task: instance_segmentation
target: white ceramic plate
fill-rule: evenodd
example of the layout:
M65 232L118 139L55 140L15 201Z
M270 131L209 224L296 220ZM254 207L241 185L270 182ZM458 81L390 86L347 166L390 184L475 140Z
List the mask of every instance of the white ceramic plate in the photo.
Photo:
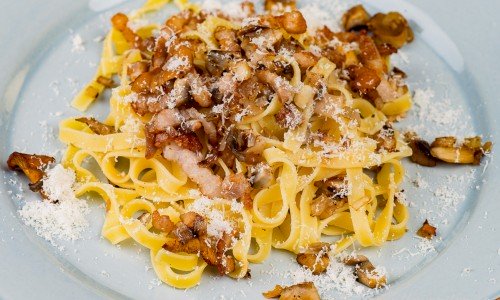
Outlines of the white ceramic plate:
M75 299L126 298L159 299L255 299L277 283L288 283L283 275L297 267L292 255L276 251L264 264L251 266L253 279L236 281L207 274L198 287L183 292L158 283L150 266L148 253L132 243L126 243L119 249L99 237L104 214L96 201L92 202L91 225L83 240L75 242L59 242L56 248L39 237L19 219L17 212L25 200L38 196L27 190L26 182L5 169L5 161L12 151L19 150L36 153L52 153L62 146L56 138L58 120L79 114L67 105L77 90L91 78L99 58L101 44L93 40L103 35L109 27L109 18L113 13L138 7L141 1L102 0L98 1L20 0L2 4L0 15L0 157L2 164L0 186L0 299ZM408 171L405 189L411 203L411 218L408 234L401 240L389 243L381 249L365 250L375 264L386 266L391 286L379 296L385 299L493 299L500 295L500 223L496 213L500 213L500 172L493 156L477 168L450 166L442 166L432 169L422 168L405 161ZM416 40L403 50L404 55L395 58L397 65L407 71L411 89L432 90L434 95L429 106L417 107L400 126L405 128L418 126L418 131L427 139L446 134L466 135L479 134L494 142L500 140L497 116L500 112L497 89L500 81L500 68L497 14L500 10L500 2L484 0L478 1L456 0L443 1L421 0L417 1L372 0L363 2L372 12L396 10L407 16L416 32ZM426 217L438 226L439 238L433 242L433 249L422 251L420 241L413 235ZM85 50L81 53L72 53L72 37L77 34L83 38ZM88 113L98 117L106 116L106 105L102 102L93 106ZM347 297L333 290L324 295L325 299ZM317 4L327 9L337 3L318 0ZM425 188L411 184L419 177L428 184ZM298 0L301 6L313 3L305 0Z

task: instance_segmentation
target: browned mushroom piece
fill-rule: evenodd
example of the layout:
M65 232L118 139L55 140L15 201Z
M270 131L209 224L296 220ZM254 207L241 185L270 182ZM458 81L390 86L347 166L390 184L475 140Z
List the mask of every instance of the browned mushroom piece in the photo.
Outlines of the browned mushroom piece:
M43 155L29 154L17 152L13 152L9 157L7 161L7 165L10 170L21 170L28 178L31 184L35 184L40 182L43 178L45 174L44 170L45 170L48 165L55 162L54 158L49 156Z
M286 287L279 286L281 285L276 285L274 289L270 291L263 293L264 297L269 298L278 298L278 296L280 300L320 300L320 296L313 282L305 282L301 283Z
M369 20L370 20L370 16L362 5L356 5L348 10L342 17L342 22L343 28L347 31L365 29Z
M301 52L296 52L293 56L301 68L301 69L306 70L309 68L313 67L317 63L319 59L312 53L308 51L299 51Z
M428 220L426 219L423 224L421 228L417 231L417 235L423 238L430 239L432 239L435 235L436 237L436 227L433 226L429 224Z
M427 142L416 137L409 139L408 144L412 150L412 154L411 159L413 162L423 166L432 167L436 166L436 160L431 154L431 148L428 142Z
M260 189L264 188L269 187L273 178L272 170L268 164L263 163L259 163L255 166L251 165L248 168L248 174L249 180L251 184L254 189Z
M116 133L114 126L107 125L100 122L99 121L92 117L80 117L82 118L77 118L76 121L86 124L93 132L99 135L106 135Z
M296 0L265 0L264 5L265 10L268 11L274 11L276 10L281 11L289 8L292 9L296 8Z
M142 74L148 71L149 67L149 63L145 61L138 61L128 65L127 70L127 74L129 77L131 81L133 81Z
M347 198L345 197L339 199L332 197L326 196L325 194L321 194L321 195L315 198L311 202L311 216L317 217L321 220L325 219L333 215L337 210L341 208L347 204Z
M385 124L379 132L375 135L375 139L377 142L377 151L381 152L381 150L389 152L394 152L396 149L397 142L394 130L390 124Z
M205 220L202 216L195 212L186 212L180 216L182 222L189 228L197 235L199 236L204 235L206 235L207 229L207 224Z
M352 65L346 68L350 78L349 85L353 91L358 92L362 94L366 94L373 91L377 88L381 81L380 77L378 76L376 71L369 68L362 66Z
M276 17L276 18L283 28L287 32L291 34L301 34L306 32L307 30L307 26L306 21L303 16L301 12L297 10L294 10L290 12L286 12L282 15Z
M285 103L281 109L274 115L276 121L279 126L286 129L294 129L302 123L302 114L295 104L291 103Z
M175 224L170 220L169 216L165 215L161 215L157 210L152 213L151 218L152 216L152 222L153 228L166 233L168 234L169 233L175 228Z
M273 290L268 290L270 291L264 292L262 293L264 297L269 299L274 298L279 298L284 289L281 285L276 285Z
M391 44L393 46L398 49L402 47L406 43L413 41L414 35L412 30L409 25L407 20L400 13L396 12L390 12L386 14L380 13L375 14L367 23L369 30L374 33L375 38L382 42Z
M232 52L220 50L209 50L206 55L207 55L207 62L206 66L207 70L211 75L216 76L221 76L223 72L228 71L234 62L236 58L241 55L237 52Z
M177 253L182 252L190 254L195 254L200 252L200 245L201 243L199 239L192 239L183 244L179 240L175 238L176 239L167 239L166 243L163 246L164 249L171 252Z
M241 51L236 35L236 33L234 30L219 26L215 31L214 34L214 38L219 42L221 50L231 52L237 52Z
M387 281L386 276L378 273L372 263L368 260L363 262L355 266L355 272L357 277L357 281L368 287L373 289L382 287L386 285Z
M458 164L471 164L478 165L485 153L491 152L491 142L487 142L481 146L481 137L466 138L461 145L456 145L456 138L452 137L439 137L432 143L430 151L432 156L444 162Z
M175 224L175 228L172 232L175 237L182 243L180 244L185 244L190 240L195 238L193 231L185 224L183 222L179 222Z
M312 271L312 273L316 275L326 271L327 268L330 262L329 254L328 254L331 245L327 243L320 242L309 245L305 251L298 254L296 259L299 264L303 266Z
M369 261L367 257L363 255L359 255L353 256L355 255L349 255L342 260L343 263L349 266L355 266L367 261Z

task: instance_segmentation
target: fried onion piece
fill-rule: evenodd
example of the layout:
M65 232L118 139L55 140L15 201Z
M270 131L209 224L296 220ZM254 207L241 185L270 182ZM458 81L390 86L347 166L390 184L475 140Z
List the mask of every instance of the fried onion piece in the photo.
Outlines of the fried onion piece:
M21 170L28 178L31 184L38 184L43 178L45 174L44 169L50 164L55 162L55 159L52 157L44 155L28 154L18 152L14 152L8 157L7 164L10 170Z
M386 14L382 13L377 13L369 20L367 24L370 31L374 34L375 38L382 42L391 44L393 46L398 49L407 43L411 42L414 38L414 34L407 21L400 13L396 12L390 12Z
M387 282L386 276L378 273L376 269L371 262L369 260L362 262L355 267L355 273L357 277L357 281L368 287L373 289L385 286Z
M96 120L95 118L91 117L90 118L86 117L80 117L82 118L77 118L76 121L86 124L93 132L99 135L106 135L116 133L115 128L112 126L104 124Z
M272 298L278 298L278 296L280 300L320 300L319 294L313 282L305 282L301 283L286 287L279 286L281 285L276 285L274 289L270 291L263 293L263 296L269 299Z
M436 227L433 226L429 224L428 220L426 219L423 224L421 228L417 231L417 235L423 238L430 239L432 239L435 235L436 237Z
M330 259L328 253L330 248L330 244L320 242L311 244L305 251L298 254L296 259L299 264L303 266L312 271L313 274L317 275L324 272L327 268L330 262Z

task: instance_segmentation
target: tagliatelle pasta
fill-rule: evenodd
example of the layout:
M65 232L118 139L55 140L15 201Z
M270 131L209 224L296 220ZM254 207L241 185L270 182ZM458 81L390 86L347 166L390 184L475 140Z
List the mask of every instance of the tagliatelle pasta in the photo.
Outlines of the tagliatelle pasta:
M364 247L379 246L404 236L409 216L407 208L395 196L405 175L400 160L413 153L390 123L395 117L404 115L411 107L410 93L390 70L373 40L365 33L334 33L323 27L313 34L300 28L301 18L287 10L279 10L259 16L245 3L247 17L226 15L224 11L208 12L184 0L176 3L183 11L161 24L151 24L133 31L126 24L161 9L168 1L149 1L129 17L119 16L114 20L113 27L104 40L101 60L95 77L73 100L72 105L82 111L86 110L106 87L97 80L102 77L119 79L119 85L113 88L109 102L110 112L104 124L114 127L116 132L104 135L95 132L87 125L72 118L60 122L59 138L68 146L63 165L74 170L81 185L75 194L98 193L107 204L102 235L115 245L130 238L150 251L153 268L163 282L177 288L189 288L199 283L205 269L213 265L222 273L237 279L248 275L251 263L263 263L275 247L298 254L310 245L326 239L333 243L332 252L338 254L354 243ZM206 227L202 233L186 220L192 211L201 216ZM385 80L393 90L378 90L368 79L373 74L373 80ZM90 159L95 160L105 180L85 164ZM353 49L352 43L359 44L359 49Z

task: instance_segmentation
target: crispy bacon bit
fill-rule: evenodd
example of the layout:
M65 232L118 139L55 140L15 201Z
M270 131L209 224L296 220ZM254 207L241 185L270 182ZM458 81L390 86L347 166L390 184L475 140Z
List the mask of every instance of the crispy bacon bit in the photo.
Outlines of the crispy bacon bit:
M417 235L423 238L430 239L432 239L435 235L436 237L436 227L433 226L429 224L428 220L426 219L423 224L421 228L417 231Z
M352 90L358 92L362 94L366 94L373 91L377 88L381 81L380 77L378 76L376 71L363 66L350 65L347 69L350 79L349 84Z
M309 245L305 251L298 254L296 259L299 264L303 266L312 271L312 273L316 275L326 271L329 264L330 260L328 253L330 248L330 244L326 243L316 243Z
M297 10L294 10L290 12L286 12L282 15L276 17L276 18L283 28L286 31L291 34L301 34L306 32L307 30L307 26L306 21L303 16L301 12Z
M161 215L157 210L151 214L152 224L153 228L168 234L169 233L175 228L175 224L170 220L169 216L165 215Z
M112 88L115 84L113 80L113 79L102 76L99 76L96 81L104 86L108 88Z
M18 152L14 152L8 157L7 164L10 170L17 171L15 170L20 170L27 176L29 180L32 184L36 184L40 182L43 178L45 174L44 169L50 164L55 162L55 159L52 157L44 155L28 154Z
M277 284L274 289L270 291L263 293L264 297L269 298L278 298L282 300L320 300L319 294L313 282L305 282L286 287L283 287Z
M370 15L367 12L362 5L356 5L349 9L342 17L342 22L343 28L347 31L365 29L367 28L367 24L370 19Z
M309 68L313 67L317 63L319 59L315 55L308 51L299 51L301 52L296 52L293 57L297 62L301 68L301 69L306 70Z
M96 118L90 117L91 118L85 117L80 117L82 118L77 118L76 121L86 124L93 132L99 135L106 135L116 133L114 126L107 125L100 122L95 119Z
M386 285L386 275L381 275L377 273L376 269L370 261L365 261L355 266L355 272L357 276L357 281L372 289L382 287Z
M302 114L295 104L291 103L285 103L283 106L274 117L279 126L283 128L290 129L294 129L302 123Z
M284 103L288 103L292 101L294 94L291 89L290 83L283 78L274 73L267 70L260 70L256 72L257 79L262 82L267 84L277 93L280 100Z
M232 30L224 27L217 27L217 28L214 33L214 35L215 39L219 42L221 50L231 52L240 52L241 50L240 46L239 46L235 31Z
M196 154L190 151L174 145L167 145L163 150L163 155L165 159L177 162L190 179L197 183L203 194L209 197L221 197L222 191L221 187L222 185L222 179L218 176L212 173L212 171L206 168L198 166L198 163L202 160Z

